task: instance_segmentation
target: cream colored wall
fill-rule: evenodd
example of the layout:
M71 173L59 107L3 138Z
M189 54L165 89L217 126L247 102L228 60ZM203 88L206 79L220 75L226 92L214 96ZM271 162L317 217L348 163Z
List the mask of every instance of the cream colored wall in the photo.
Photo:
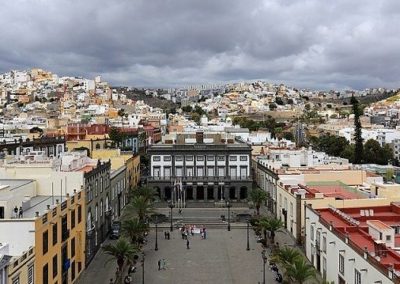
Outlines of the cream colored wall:
M63 194L68 193L72 194L74 189L79 190L84 184L83 172L64 172L54 171L49 167L41 167L31 166L27 167L17 166L19 167L9 168L0 167L0 176L6 178L27 179L31 179L36 180L36 191L38 195L52 195L52 185L53 187L53 191L55 195L61 195L61 180L62 182L62 188Z
M125 165L126 161L129 160L132 156L131 154L127 155L123 154L121 154L119 149L100 149L98 150L93 150L92 154L92 158L95 159L107 160L111 160L111 170L116 170L124 165Z
M326 171L328 172L321 171L320 173L316 174L304 174L304 180L306 183L311 182L315 182L336 181L340 181L348 185L358 185L362 184L367 181L366 180L366 172L362 170L348 170L344 171Z

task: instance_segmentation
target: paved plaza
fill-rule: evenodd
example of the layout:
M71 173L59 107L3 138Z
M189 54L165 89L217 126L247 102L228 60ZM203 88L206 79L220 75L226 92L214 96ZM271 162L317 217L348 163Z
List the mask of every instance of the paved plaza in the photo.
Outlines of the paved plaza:
M182 240L181 232L177 229L170 233L170 240L164 239L164 231L169 231L169 223L162 223L158 229L158 251L155 251L155 230L153 226L148 236L148 244L144 247L145 257L145 283L170 284L192 284L196 283L227 284L235 283L240 284L255 284L262 283L263 262L261 256L261 244L257 243L255 233L250 227L250 250L246 251L247 237L246 223L232 223L231 231L227 231L227 227L223 225L218 228L207 228L207 239L203 240L199 234L189 237L190 249L186 249L186 240ZM114 278L115 261L104 264L108 258L101 250L96 256L88 268L83 274L79 282L80 284L89 283L101 283L108 284L110 278ZM224 209L196 210L185 210L182 217L190 219L194 216L210 217L223 215ZM275 239L282 244L293 245L293 241L286 233L278 232ZM142 267L138 262L137 271L133 275L133 283L142 283ZM275 283L274 273L270 271L267 263L266 268L266 283ZM158 262L161 258L166 260L166 269L158 271ZM246 213L241 208L238 213Z
M158 251L154 250L155 233L152 231L149 237L149 241L145 249L145 283L161 283L182 284L207 283L222 284L235 283L239 284L246 283L252 283L256 284L262 281L262 273L263 267L261 255L261 245L256 242L254 232L250 229L250 251L246 251L246 229L238 228L232 228L231 232L224 229L209 229L206 240L201 239L200 235L189 237L190 243L190 249L186 249L186 241L182 240L180 232L177 229L172 232L170 240L164 240L164 234L160 231L158 242ZM266 267L266 277L267 283L275 283L273 273ZM157 263L159 259L166 259L166 269L159 271ZM136 280L141 279L142 270L141 267L135 276Z

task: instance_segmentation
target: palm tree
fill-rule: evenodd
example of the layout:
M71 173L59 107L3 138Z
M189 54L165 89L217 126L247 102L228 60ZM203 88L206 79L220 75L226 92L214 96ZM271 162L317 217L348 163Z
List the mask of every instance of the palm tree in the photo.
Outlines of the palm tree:
M292 264L286 266L285 268L286 272L286 276L296 283L301 284L306 283L304 282L308 280L316 277L316 273L314 267L306 262L303 258L295 258L292 262Z
M269 230L269 219L266 217L261 217L257 222L257 227L263 232L264 236L264 240L268 239L267 238L267 230Z
M137 196L135 197L134 197L131 203L131 205L133 208L133 209L137 214L139 218L139 221L143 222L148 214L152 213L153 211L153 206L152 204L146 197L142 196Z
M122 238L120 238L115 244L111 243L104 246L103 249L105 253L106 254L111 256L111 258L107 261L116 260L119 271L122 271L124 265L127 261L131 261L134 259L134 255L138 252L138 248L135 246L129 243L126 239Z
M262 204L267 198L267 193L261 189L255 188L250 192L250 199L254 204L256 208L257 212L257 215L261 214L260 213L260 208Z
M138 244L139 240L148 229L148 226L136 218L132 218L134 219L129 219L123 222L122 225L122 230L123 230L125 234L129 236L132 244Z
M283 247L277 250L277 252L273 255L272 259L273 261L282 264L285 268L287 265L291 265L294 260L298 258L302 258L302 255L299 250L286 246Z
M280 219L272 218L268 220L268 229L270 232L270 237L272 244L275 244L274 240L276 231L283 227L283 223Z
M144 198L152 203L157 195L155 188L146 186L142 187L138 187L134 189L132 193L133 197L137 196L141 196L146 197Z

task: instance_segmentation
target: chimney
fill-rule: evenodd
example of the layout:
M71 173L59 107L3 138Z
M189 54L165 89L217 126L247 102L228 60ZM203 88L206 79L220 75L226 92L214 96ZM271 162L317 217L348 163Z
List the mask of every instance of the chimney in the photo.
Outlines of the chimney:
M204 133L201 131L197 131L196 134L196 143L199 144L203 144L204 142Z

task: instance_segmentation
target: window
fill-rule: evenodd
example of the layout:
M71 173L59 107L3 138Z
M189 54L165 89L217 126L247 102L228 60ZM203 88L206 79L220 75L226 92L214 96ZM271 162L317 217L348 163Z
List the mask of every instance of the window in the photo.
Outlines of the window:
M18 275L17 277L13 278L12 283L13 284L20 284L20 280Z
M166 177L170 177L171 175L171 168L169 167L164 167L164 176Z
M29 266L28 269L28 284L33 284L34 282L34 266L33 264Z
M354 283L356 284L360 284L362 283L361 278L361 274L356 268L355 271L355 279Z
M101 200L100 203L100 215L102 218L103 214L103 200Z
M98 204L96 204L95 209L95 220L97 223L98 219Z
M58 223L57 223L53 225L52 229L52 233L53 247L56 243L57 245L58 239Z
M75 239L74 237L71 241L71 257L72 259L75 255Z
M390 235L386 235L386 241L391 241L391 236Z
M207 161L214 161L214 156L207 156Z
M183 175L183 171L182 167L176 167L175 173L177 177L182 177Z
M183 161L183 156L181 155L177 156L175 156L175 161Z
M311 241L314 241L314 226L311 226L310 231L310 237Z
M204 176L204 167L197 167L197 176L201 177Z
M171 161L171 156L164 156L163 159L165 161Z
M327 240L326 242L326 238L327 237L323 236L322 247L322 251L326 253L326 247L327 243L326 245Z
M214 176L214 167L208 167L207 170L207 176L212 177Z
M218 167L218 176L221 177L225 176L225 168L223 167Z
M186 157L186 161L193 161L193 156L191 155L187 155Z
M58 259L56 254L53 258L53 278L55 278L57 276L58 272Z
M186 176L193 176L193 167L187 167L186 170Z
M71 213L71 229L74 229L75 227L75 210L72 210Z
M159 156L153 156L153 161L161 161L161 157Z
M322 260L322 275L324 280L326 280L326 274L327 266L327 262L325 257L323 257Z
M339 254L339 271L343 276L344 274L344 256L341 254Z
M48 231L46 230L43 234L42 244L43 248L43 255L45 255L48 251Z
M98 180L96 180L95 183L95 196L98 196Z
M248 160L248 156L240 156L240 161L247 161Z
M294 203L290 202L290 216L293 217L293 204Z
M197 157L197 161L204 161L204 156L197 156L196 159Z
M230 177L236 178L237 176L237 168L235 167L230 167Z
M42 273L43 282L41 283L46 284L48 284L49 283L48 278L48 264L47 264L43 266Z
M82 211L81 206L78 206L78 224L81 222L82 218Z
M217 159L217 161L225 161L225 156L218 156Z
M237 156L230 156L229 159L231 161L237 161Z
M74 280L75 278L75 261L73 261L71 265L71 280Z
M158 177L160 177L160 167L154 167L153 170L153 176Z

